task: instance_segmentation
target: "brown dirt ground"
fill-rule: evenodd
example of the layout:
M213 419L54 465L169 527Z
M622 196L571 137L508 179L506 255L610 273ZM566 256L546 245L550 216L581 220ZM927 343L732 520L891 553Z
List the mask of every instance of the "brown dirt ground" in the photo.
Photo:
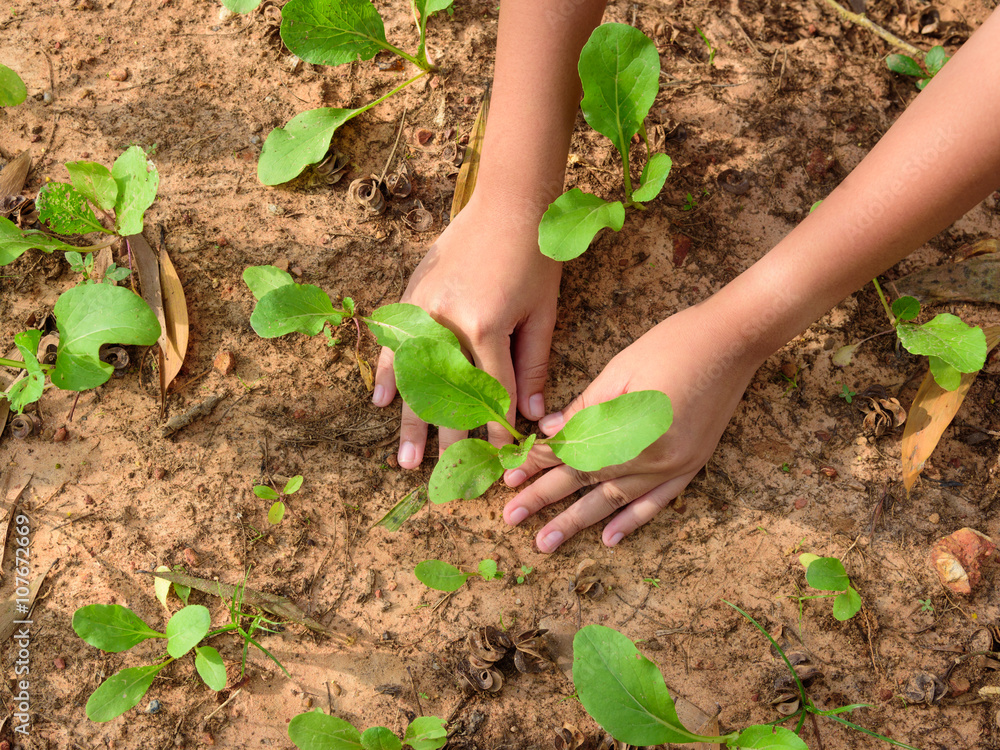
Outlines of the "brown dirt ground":
M822 672L811 693L821 708L864 702L854 721L923 748L1000 748L993 704L967 704L978 688L1000 682L980 656L953 669L972 689L931 707L907 705L898 695L917 672L944 673L984 625L1000 622L1000 602L992 572L967 602L948 599L925 560L934 539L966 525L997 535L998 364L988 363L911 498L901 488L899 433L871 441L860 435L862 413L837 396L843 383L857 392L878 383L909 404L927 366L879 337L863 347L849 369L832 366L833 350L885 327L873 289L858 292L769 360L756 376L707 470L695 479L683 501L611 551L593 528L545 557L531 543L542 517L517 530L504 527L498 511L512 492L498 487L480 500L422 511L397 534L370 527L429 473L390 469L398 410L375 410L351 360L316 337L261 341L247 324L253 301L240 276L250 264L285 263L300 278L354 298L363 311L394 300L447 215L455 171L440 154L449 129L467 132L491 70L497 3L467 0L429 25L444 74L349 123L334 141L351 159L350 178L382 169L405 107L403 155L416 174L416 194L437 217L430 233L414 233L393 213L367 223L346 204L347 178L332 187L307 177L275 190L259 185L254 171L263 136L307 107L364 103L404 75L364 63L333 69L297 64L266 35L262 16L226 17L215 2L182 0L11 0L0 23L0 62L19 70L30 91L27 103L0 113L3 159L31 146L37 160L25 194L49 179L66 180L62 162L86 158L108 164L131 143L155 152L162 188L146 222L151 241L163 237L184 284L191 316L191 347L166 409L176 415L216 393L225 399L208 416L168 439L160 438L156 376L148 365L83 396L70 423L71 394L50 390L39 404L45 428L38 438L0 443L4 513L18 501L31 520L35 572L52 564L33 615L31 735L5 738L26 748L290 747L286 723L311 702L355 723L402 729L417 709L453 719L453 748L550 748L554 728L565 720L593 732L564 673L509 677L501 693L464 700L452 673L462 639L475 624L544 624L564 636L586 622L623 629L663 669L668 685L731 728L775 719L773 683L782 671L762 637L720 600L735 601L794 645L800 640ZM675 161L662 199L566 267L551 372L551 405L579 393L607 360L661 318L721 288L774 244L865 155L917 92L885 69L886 44L810 1L612 2L606 19L633 23L660 43L663 87L651 115L652 137ZM249 571L249 586L288 596L324 623L358 635L346 649L295 624L262 640L293 676L253 653L248 683L217 697L199 683L189 658L168 667L136 709L105 725L87 721L83 704L102 678L155 656L152 644L118 655L98 653L75 636L69 624L75 608L96 602L126 604L157 628L167 619L143 570L183 564L191 574L236 583ZM0 283L0 333L5 351L27 317L77 281L60 259L31 252L9 268ZM792 595L804 585L797 550L842 557L866 605L849 623L835 621L826 602L808 602L801 617ZM876 0L870 17L925 49L942 42L952 52L996 5L990 0L957 0L939 8L945 23L931 36L910 31L905 23L922 5ZM1000 234L1000 208L995 195L888 273L888 278L946 262L963 243ZM610 196L618 189L610 147L579 120L568 182ZM490 556L509 574L499 583L475 581L445 600L415 580L412 566L429 557L471 567ZM280 527L269 527L253 484L300 473L307 478ZM875 748L884 744L825 722L802 731L813 749ZM598 561L609 595L595 602L567 592L573 570L586 556ZM390 38L411 46L414 34L404 3L382 4ZM719 190L717 176L730 167L750 173L751 189L740 197ZM962 304L945 307L978 324L997 324L997 309ZM226 377L211 369L221 350L236 354L236 370ZM220 624L227 617L224 603L196 593ZM228 663L239 662L239 643L215 639ZM779 375L786 361L799 369L795 389ZM719 48L711 67L697 25ZM11 676L15 650L2 644L3 673ZM437 133L426 148L412 140L417 127ZM535 570L521 586L511 573L524 564ZM361 353L374 360L375 342L366 337ZM10 681L2 682L0 698L10 708ZM51 440L64 424L70 440Z

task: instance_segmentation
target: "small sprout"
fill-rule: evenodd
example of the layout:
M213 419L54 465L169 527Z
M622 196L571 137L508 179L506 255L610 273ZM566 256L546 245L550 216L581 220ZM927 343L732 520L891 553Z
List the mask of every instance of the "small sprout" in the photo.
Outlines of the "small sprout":
M921 606L920 612L928 612L933 613L935 610L932 601L929 596L926 600L917 599L917 601Z
M516 577L517 584L522 584L526 581L528 576L533 572L534 568L526 565L521 565L520 570L521 574Z
M661 583L660 578L652 577L643 578L643 582L651 585L656 588L661 588Z
M841 392L837 395L841 398L845 400L847 404L852 404L854 396L857 395L856 391L851 390L846 384L842 384Z

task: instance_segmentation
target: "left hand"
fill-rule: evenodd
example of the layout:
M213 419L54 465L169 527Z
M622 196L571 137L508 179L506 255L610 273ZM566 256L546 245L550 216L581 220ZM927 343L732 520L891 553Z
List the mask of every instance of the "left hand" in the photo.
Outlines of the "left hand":
M573 414L589 405L606 401L627 392L658 389L672 398L674 418L670 429L632 461L595 472L581 472L563 464L547 449L534 449L521 467L505 473L505 482L514 488L544 468L554 467L506 504L503 519L515 526L531 515L585 487L594 487L541 529L535 539L540 552L550 553L571 536L619 511L603 530L603 542L610 547L651 519L677 497L709 459L760 361L743 351L738 341L727 342L728 327L704 302L666 319L612 359L590 386L562 412L548 415L538 425L547 436L554 435Z

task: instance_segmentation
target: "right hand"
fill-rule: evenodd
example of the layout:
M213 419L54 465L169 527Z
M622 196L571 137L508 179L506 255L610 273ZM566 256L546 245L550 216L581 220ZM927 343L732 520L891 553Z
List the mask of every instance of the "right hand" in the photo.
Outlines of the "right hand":
M562 264L542 255L538 247L538 209L518 210L503 201L478 199L477 194L437 239L413 273L400 301L416 304L454 332L474 364L497 379L511 394L511 408L506 418L513 425L515 408L532 421L545 415L544 387L555 318ZM417 468L422 460L427 438L427 425L404 403L402 412L398 463L405 469ZM391 404L396 392L392 350L383 347L376 372L373 404L382 407ZM491 422L488 429L490 443L498 447L511 442L511 435L501 426ZM462 431L442 428L439 434L439 453L468 434Z

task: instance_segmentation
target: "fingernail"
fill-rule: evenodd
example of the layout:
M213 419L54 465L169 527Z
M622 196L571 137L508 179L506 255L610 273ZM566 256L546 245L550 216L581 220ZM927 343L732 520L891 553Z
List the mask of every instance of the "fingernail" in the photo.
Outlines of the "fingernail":
M540 429L547 435L551 435L559 431L563 425L563 417L562 412L556 412L540 419L538 423Z
M383 406L383 401L385 393L385 388L381 385L376 385L373 391L372 397L372 401L375 405L379 406Z
M525 481L527 477L526 473L520 469L509 471L505 477L505 483L510 487L516 487Z
M528 407L529 405L529 413L528 417L531 419L540 419L545 413L545 406L543 394L535 394L529 398Z
M612 547L616 545L624 538L624 534L620 532L613 535L607 542L607 546Z
M564 536L562 532L558 531L553 531L546 536L538 546L542 552L552 552L562 543Z
M397 457L398 462L402 465L405 465L414 463L416 459L416 449L414 444L410 442L404 442L400 447Z
M529 509L522 507L513 511L510 515L507 523L512 526L516 526L527 518L529 514Z

